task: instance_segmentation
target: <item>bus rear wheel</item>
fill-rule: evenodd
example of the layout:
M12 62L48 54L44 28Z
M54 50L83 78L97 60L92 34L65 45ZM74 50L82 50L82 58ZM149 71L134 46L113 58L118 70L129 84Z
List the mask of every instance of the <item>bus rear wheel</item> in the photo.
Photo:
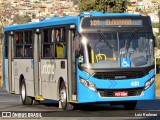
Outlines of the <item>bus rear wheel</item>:
M138 101L127 101L123 103L125 109L128 110L134 110L136 106L137 102Z
M60 102L61 105L63 110L73 110L74 108L73 104L69 103L67 97L66 87L63 81L60 86L59 94Z
M21 85L21 96L22 104L25 105L32 105L33 103L33 98L28 96L27 95L26 89L26 85L24 80L22 80Z

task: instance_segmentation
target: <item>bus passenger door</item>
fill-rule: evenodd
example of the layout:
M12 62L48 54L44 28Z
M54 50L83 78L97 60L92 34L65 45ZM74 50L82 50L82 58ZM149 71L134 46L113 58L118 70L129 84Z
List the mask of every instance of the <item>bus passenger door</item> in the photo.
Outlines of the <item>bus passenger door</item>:
M12 32L9 36L8 47L8 85L9 89L7 90L11 93L14 93L15 91L15 86L14 71L14 36Z
M33 63L34 67L33 71L34 85L34 95L36 96L40 96L41 94L41 78L39 73L40 69L39 65L40 67L40 63L41 55L40 57L41 44L40 46L41 42L41 34L36 32L34 35L34 40L33 45L34 43L33 52ZM40 29L36 30L37 31Z
M69 101L77 101L77 88L76 83L77 85L76 78L76 65L75 50L75 43L76 29L70 29L69 31L68 50L68 78L69 82L68 80L69 91L70 95L69 93ZM71 24L70 27L72 26Z

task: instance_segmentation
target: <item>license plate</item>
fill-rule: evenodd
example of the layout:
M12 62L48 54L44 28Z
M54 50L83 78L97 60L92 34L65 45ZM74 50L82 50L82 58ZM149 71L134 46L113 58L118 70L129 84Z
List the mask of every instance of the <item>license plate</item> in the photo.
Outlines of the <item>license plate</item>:
M128 95L128 91L123 91L117 92L119 91L115 92L114 91L114 96L119 97L129 96Z

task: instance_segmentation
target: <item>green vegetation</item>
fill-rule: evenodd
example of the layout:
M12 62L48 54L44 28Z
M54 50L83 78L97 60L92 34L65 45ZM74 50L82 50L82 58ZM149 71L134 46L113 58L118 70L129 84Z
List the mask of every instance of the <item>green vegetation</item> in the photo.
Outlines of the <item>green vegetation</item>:
M78 4L79 2L79 0L70 0L73 1L74 4Z
M152 27L155 28L159 28L160 23L159 25L159 23L152 23Z
M31 22L31 17L26 14L27 15L21 15L23 16L17 15L15 15L13 19L13 22L17 24L19 24Z
M89 0L91 1L83 0L79 0L80 3L79 8L81 12L84 11L101 11L105 13L122 13L126 11L127 4L129 4L128 0Z
M159 28L159 32L157 33L156 34L156 38L157 48L160 49L160 9L157 14L159 18L159 23L154 23L151 25L155 28ZM157 68L159 68L160 70L159 65L160 67L160 59L157 59L156 63L157 61Z
M156 96L159 96L160 98L160 75L156 75Z
M0 89L4 88L2 87L4 86L0 86Z

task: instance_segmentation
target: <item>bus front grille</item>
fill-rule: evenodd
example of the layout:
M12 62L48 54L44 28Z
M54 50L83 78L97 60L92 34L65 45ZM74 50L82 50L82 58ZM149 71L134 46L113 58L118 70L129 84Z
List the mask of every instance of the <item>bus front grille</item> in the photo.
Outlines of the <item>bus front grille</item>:
M137 78L141 78L145 76L145 73L142 71L133 71L135 72L131 71L124 71L120 72L96 72L93 76L94 78L101 79L107 79L118 80L133 79Z
M128 96L137 96L141 95L142 91L143 91L143 87L139 88L135 88L129 89L113 89L115 90L111 89L97 89L97 91L100 95L102 97L117 97L113 94L118 91L119 92L127 91L128 92Z

